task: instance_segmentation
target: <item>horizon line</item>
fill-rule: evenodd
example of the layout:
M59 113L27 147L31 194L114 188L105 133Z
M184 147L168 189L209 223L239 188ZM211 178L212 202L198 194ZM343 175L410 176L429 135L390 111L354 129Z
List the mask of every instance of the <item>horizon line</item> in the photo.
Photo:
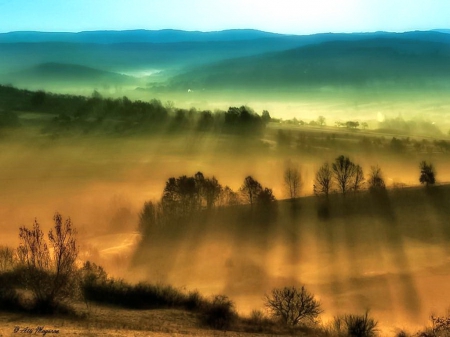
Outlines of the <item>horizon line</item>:
M421 29L411 30L391 31L387 30L365 31L354 31L350 32L340 31L327 31L312 33L283 33L268 31L252 28L231 28L220 30L212 30L208 31L198 30L189 30L169 28L155 29L136 28L132 29L105 29L91 30L69 31L50 31L30 30L26 30L0 31L0 34L27 33L57 34L76 34L102 32L114 32L118 33L123 32L136 32L140 31L145 32L156 32L171 31L175 32L198 33L204 34L213 33L217 33L233 31L252 31L276 35L295 36L304 36L326 34L362 34L385 33L397 33L420 32L433 32L450 31L450 28L437 28L422 30Z

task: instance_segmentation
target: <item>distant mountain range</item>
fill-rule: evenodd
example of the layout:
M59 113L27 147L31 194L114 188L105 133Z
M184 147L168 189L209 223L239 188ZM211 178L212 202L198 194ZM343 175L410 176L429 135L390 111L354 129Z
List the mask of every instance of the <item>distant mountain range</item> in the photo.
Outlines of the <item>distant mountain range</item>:
M11 83L18 86L56 84L60 86L85 85L94 87L108 83L112 85L124 83L132 85L138 82L151 89L155 82L158 87L164 86L168 89L219 89L239 88L256 89L314 87L349 85L355 86L392 84L411 85L425 85L431 82L446 86L450 77L450 29L434 31L418 31L402 33L379 32L346 34L284 35L252 30L231 30L216 32L192 32L173 30L150 31L144 30L122 31L99 31L71 33L15 32L0 34L0 84ZM144 77L144 84L132 76ZM158 78L152 75L145 79L146 74L157 74Z
M85 31L76 33L58 32L46 32L24 31L12 32L0 34L0 43L31 43L54 42L81 43L112 44L115 43L168 43L191 42L210 42L252 40L256 39L280 37L284 35L254 30L228 30L213 32L187 31L166 29L164 30L138 30L116 31Z

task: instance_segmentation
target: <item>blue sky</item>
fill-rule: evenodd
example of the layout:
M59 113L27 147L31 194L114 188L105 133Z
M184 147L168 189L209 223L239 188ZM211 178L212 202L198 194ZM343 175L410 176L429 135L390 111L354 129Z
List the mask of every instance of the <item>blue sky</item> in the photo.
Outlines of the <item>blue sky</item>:
M250 28L282 33L305 34L324 32L355 32L384 30L389 31L427 30L437 28L450 28L450 0L128 0L124 1L110 0L0 0L0 32L31 30L42 31L69 31L74 32L88 30L160 29L171 28L176 29L210 31L237 28Z

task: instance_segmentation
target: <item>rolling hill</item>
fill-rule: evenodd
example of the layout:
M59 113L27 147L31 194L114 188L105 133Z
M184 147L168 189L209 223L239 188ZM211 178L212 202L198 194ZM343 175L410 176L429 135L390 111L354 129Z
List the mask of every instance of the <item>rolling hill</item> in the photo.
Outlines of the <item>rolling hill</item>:
M55 63L43 63L27 69L7 74L3 77L3 81L14 85L25 86L32 84L39 83L46 85L69 85L73 86L106 85L131 85L137 81L132 77L115 73L73 64Z
M124 74L145 79L139 83L146 88L166 82L169 89L214 89L271 88L275 86L279 89L287 88L362 85L382 85L399 81L411 85L434 83L446 83L448 76L448 51L450 44L450 34L436 31L397 33L380 32L347 34L283 35L251 30L232 30L216 32L191 32L171 30L151 31L136 30L132 31L100 31L68 33L16 32L0 34L0 84L31 85L35 88L50 89L44 86L53 80L70 87L72 82L79 84L94 82L111 85L127 82L132 78L121 77L117 74ZM55 65L63 64L82 67L77 71ZM96 73L95 69L110 72L109 76Z
M234 58L250 56L273 52L279 52L310 45L331 41L357 41L380 37L388 37L401 40L406 39L450 43L450 35L437 32L412 32L400 34L382 32L351 34L320 34L300 36L275 34L249 30L237 30L205 33L163 30L161 31L132 31L104 32L100 31L76 33L60 33L16 32L0 34L0 73L22 70L43 63L68 63L120 72L128 70L155 68L171 71L171 75L187 67L198 66Z
M320 88L330 86L381 86L426 87L432 85L450 87L450 43L423 41L415 39L381 38L373 38L364 40L350 41L332 41L298 48L286 51L224 61L213 65L195 69L172 79L171 86L175 88L208 89L224 90L229 89L269 89Z

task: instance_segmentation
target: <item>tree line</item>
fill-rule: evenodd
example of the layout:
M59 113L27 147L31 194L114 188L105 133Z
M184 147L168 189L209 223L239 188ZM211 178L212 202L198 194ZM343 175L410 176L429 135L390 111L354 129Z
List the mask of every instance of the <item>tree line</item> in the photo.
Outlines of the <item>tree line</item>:
M235 191L228 186L223 186L214 176L208 177L201 172L197 172L194 176L188 176L184 175L167 179L161 198L157 201L146 201L140 213L139 227L142 234L147 234L152 229L162 225L187 221L202 211L210 211L216 208L236 206L245 204L251 207L255 206L257 211L267 211L267 206L276 200L271 188L265 187L252 176L247 176L239 189ZM340 155L331 164L327 162L320 166L315 175L313 191L316 196L328 198L330 193L337 192L345 195L350 192L356 192L365 189L373 193L386 191L386 184L381 168L377 165L370 168L369 174L365 177L362 166L351 161L348 156ZM303 185L302 176L298 166L290 161L286 166L283 173L283 181L287 197L293 200L300 196L300 191ZM435 184L436 171L432 164L422 161L419 166L420 170L419 182L427 186Z
M356 192L364 188L367 182L367 187L370 192L380 192L386 189L385 179L379 166L372 166L366 180L361 166L353 162L347 156L340 155L330 164L327 162L320 166L315 175L313 191L316 196L323 196L328 197L332 191L338 191L344 195L350 191ZM419 165L420 173L419 182L427 186L435 184L435 178L436 172L434 166L430 163L423 161Z
M131 100L125 96L121 98L103 98L96 90L90 97L56 94L40 91L33 92L0 85L0 126L19 126L19 120L14 111L25 111L56 115L42 130L47 133L92 132L100 129L116 133L138 132L156 132L160 130L171 131L194 130L233 133L249 135L259 135L271 119L269 112L264 110L260 115L248 106L231 107L227 110L218 110L214 111L176 108L172 102L163 103L155 98L149 101Z

